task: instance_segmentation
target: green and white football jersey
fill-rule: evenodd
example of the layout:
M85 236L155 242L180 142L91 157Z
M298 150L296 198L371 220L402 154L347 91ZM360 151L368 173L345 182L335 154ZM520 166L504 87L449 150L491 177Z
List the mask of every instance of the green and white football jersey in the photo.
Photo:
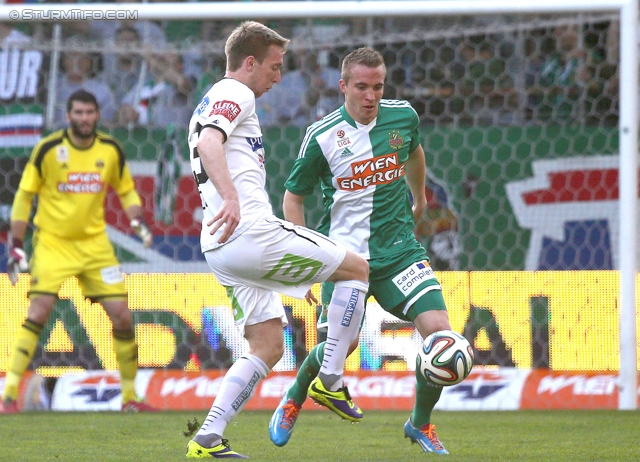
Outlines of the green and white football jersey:
M413 233L414 224L409 197L410 193L405 177L405 165L411 152L418 148L421 141L418 130L419 116L407 101L382 99L380 103L378 117L368 125L359 124L350 117L343 106L308 128L292 171L285 185L286 189L295 194L305 196L313 194L315 186L320 182L323 194L323 201L326 213L318 230L370 261L387 262L409 250L419 248Z

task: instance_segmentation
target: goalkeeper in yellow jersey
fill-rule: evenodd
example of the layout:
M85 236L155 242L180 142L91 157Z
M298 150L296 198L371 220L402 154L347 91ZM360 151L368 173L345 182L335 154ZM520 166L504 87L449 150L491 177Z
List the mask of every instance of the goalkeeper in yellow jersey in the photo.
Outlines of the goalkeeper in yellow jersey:
M76 276L85 297L102 305L112 324L114 349L121 378L123 411L152 411L156 410L137 397L134 386L137 371L138 347L135 340L132 318L127 302L127 294L119 264L107 235L104 214L105 196L109 185L115 190L135 232L147 248L152 242L152 234L142 217L141 203L119 142L113 138L96 130L100 115L98 104L94 95L84 90L77 90L67 100L68 129L55 132L41 140L35 147L25 168L13 204L11 216L11 236L7 271L14 286L20 272L31 272L30 301L26 319L18 331L10 354L4 392L0 404L0 413L13 413L18 411L17 403L19 383L35 352L39 335L47 321L56 301L59 290L65 279ZM38 200L34 219L33 254L29 261L23 247L23 241L28 224L32 201L37 194Z

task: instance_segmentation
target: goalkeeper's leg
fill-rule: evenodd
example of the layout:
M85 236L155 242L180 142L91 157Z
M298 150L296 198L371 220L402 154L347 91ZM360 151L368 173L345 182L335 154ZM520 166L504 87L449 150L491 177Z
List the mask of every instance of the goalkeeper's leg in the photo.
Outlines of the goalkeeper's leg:
M33 357L38 341L39 336L53 308L55 301L55 296L46 295L35 297L31 300L27 314L27 318L17 332L10 354L5 382L5 387L2 399L4 403L17 400L20 381Z
M123 404L132 400L136 400L137 396L135 392L135 377L137 373L138 365L138 349L135 339L130 311L127 305L127 300L123 298L99 300L112 323L113 329L113 346L117 362L121 377L122 397Z

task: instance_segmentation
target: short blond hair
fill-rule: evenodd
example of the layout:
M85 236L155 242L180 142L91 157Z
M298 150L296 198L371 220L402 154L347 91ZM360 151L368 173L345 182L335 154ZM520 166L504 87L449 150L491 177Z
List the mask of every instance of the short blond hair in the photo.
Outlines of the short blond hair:
M225 49L225 54L227 58L227 70L232 72L238 70L241 66L243 61L249 56L254 56L259 63L262 63L266 56L270 46L274 45L280 47L285 51L289 41L273 30L262 24L254 21L246 21L233 30L226 42Z
M348 54L344 59L342 63L341 77L345 82L349 81L351 69L356 65L362 65L366 67L375 68L383 65L386 74L386 67L383 56L377 51L368 47L361 47Z

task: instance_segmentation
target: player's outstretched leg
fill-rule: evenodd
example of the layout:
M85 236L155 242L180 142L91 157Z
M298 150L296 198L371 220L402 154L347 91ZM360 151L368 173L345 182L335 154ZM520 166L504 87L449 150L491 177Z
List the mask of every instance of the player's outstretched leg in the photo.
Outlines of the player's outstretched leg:
M297 404L293 399L287 397L286 392L282 399L272 417L269 424L269 433L271 441L276 445L281 447L287 444L290 438L296 421L302 406L301 404Z
M429 382L427 380L420 371L416 367L416 398L413 411L411 416L404 427L406 437L411 439L412 443L418 443L425 452L433 452L439 454L448 454L448 453L438 438L435 432L435 425L431 424L431 414L442 393L443 387Z
M231 458L245 459L249 457L236 452L231 449L226 439L222 439L221 443L211 448L205 448L193 440L190 440L187 447L186 458L222 458L226 459Z
M410 439L413 443L417 443L420 445L424 452L433 452L437 454L449 454L440 441L435 431L436 426L430 423L426 423L419 428L414 427L410 417L404 427L405 437Z
M327 390L319 377L313 380L308 390L309 396L316 402L327 407L344 419L354 422L359 422L363 416L361 409L353 402L346 385L336 391Z
M324 341L314 347L309 354L300 367L295 380L293 384L285 394L282 400L275 411L269 425L269 432L271 441L278 446L282 446L286 445L290 438L296 421L301 408L307 396L307 391L311 383L318 373L324 356Z
M232 450L223 436L226 426L239 414L253 394L260 381L268 375L270 368L257 356L247 353L237 360L229 369L224 377L212 406L205 420L195 436L187 445L187 458L248 458Z
M324 405L343 418L355 422L362 420L362 412L353 402L347 388L343 383L344 364L349 352L351 344L357 339L364 312L364 303L368 289L368 283L352 280L350 281L340 281L335 283L328 309L328 330L325 344L323 361L318 376L311 384L308 390L309 396L319 404Z

